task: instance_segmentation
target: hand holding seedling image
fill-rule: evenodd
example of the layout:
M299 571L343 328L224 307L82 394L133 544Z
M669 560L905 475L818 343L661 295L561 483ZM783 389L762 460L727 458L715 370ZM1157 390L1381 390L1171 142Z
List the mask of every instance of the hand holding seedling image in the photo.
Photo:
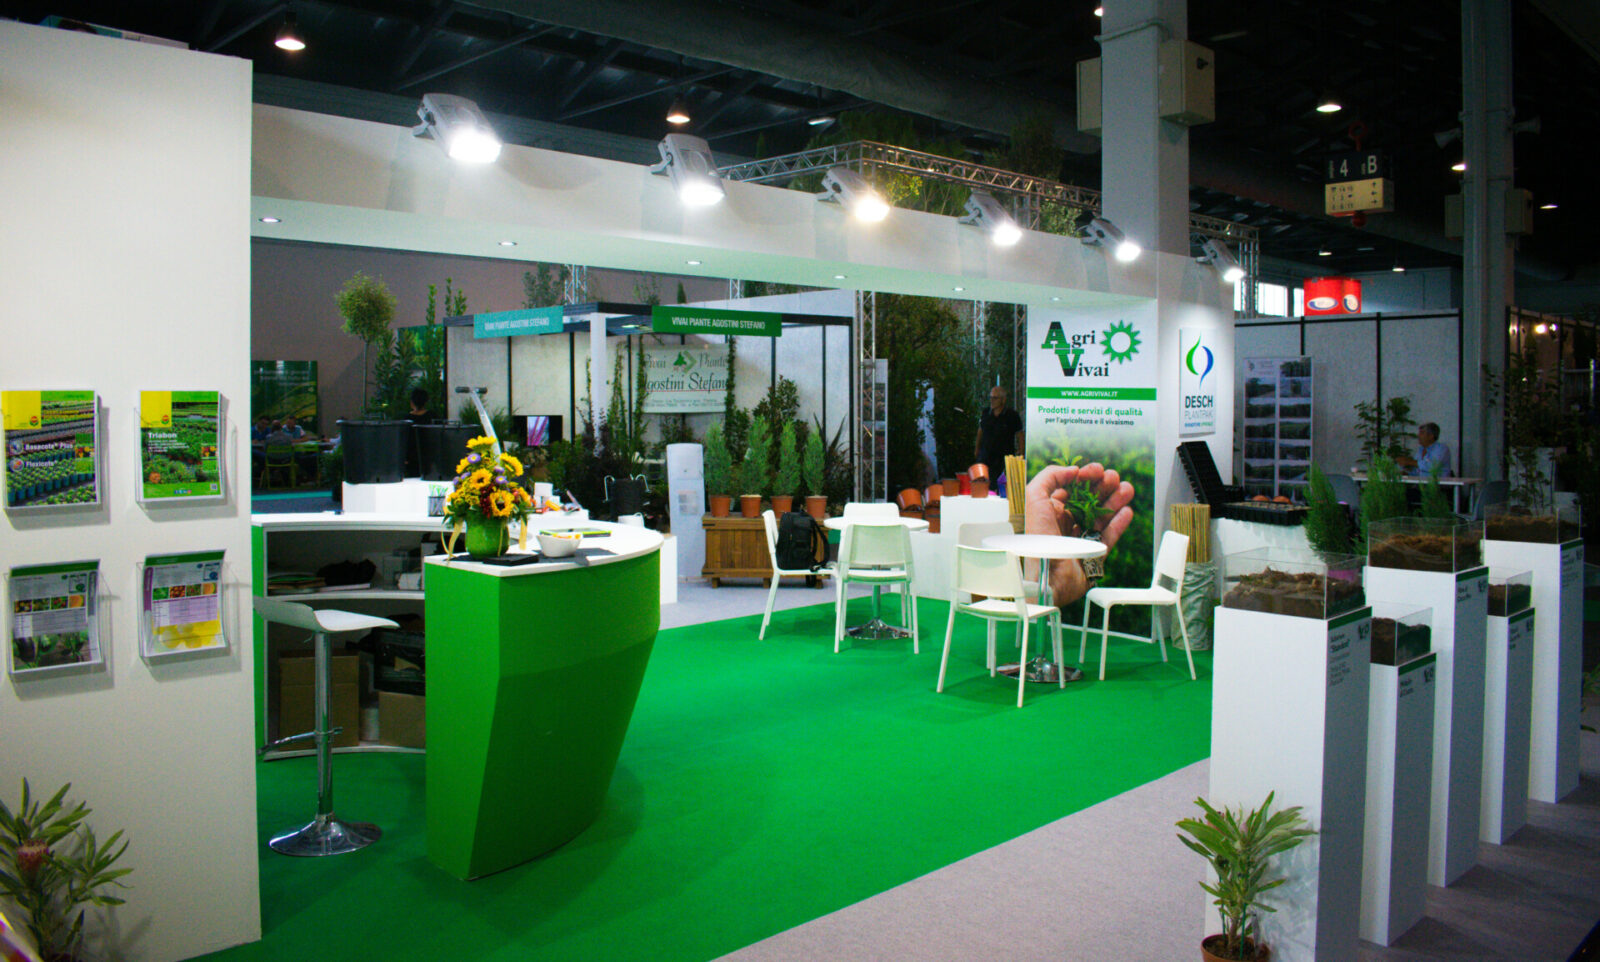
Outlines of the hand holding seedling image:
M1026 486L1025 531L1031 534L1082 536L1089 531L1096 531L1109 552L1133 520L1134 488L1114 471L1097 462L1084 465L1047 465ZM1055 604L1064 606L1078 600L1087 592L1089 584L1078 561L1058 561L1051 568L1051 588Z

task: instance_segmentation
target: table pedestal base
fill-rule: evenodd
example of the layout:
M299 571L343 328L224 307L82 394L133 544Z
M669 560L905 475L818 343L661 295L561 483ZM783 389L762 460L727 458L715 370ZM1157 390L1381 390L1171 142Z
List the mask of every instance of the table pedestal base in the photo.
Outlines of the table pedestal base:
M1048 661L1043 655L1029 661L1026 667L1026 681L1036 683L1058 685L1063 678L1067 683L1083 679L1083 672L1077 668ZM1023 666L1018 663L997 666L996 670L998 674L1014 677Z

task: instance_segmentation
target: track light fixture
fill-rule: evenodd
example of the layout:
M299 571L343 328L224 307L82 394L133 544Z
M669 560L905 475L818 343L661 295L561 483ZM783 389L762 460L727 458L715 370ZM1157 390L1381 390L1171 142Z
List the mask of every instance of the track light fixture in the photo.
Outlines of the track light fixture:
M1138 243L1127 238L1119 228L1109 221L1101 217L1093 217L1083 229L1080 239L1087 245L1104 247L1113 251L1115 257L1118 261L1126 263L1137 259L1143 251Z
M851 212L856 219L865 222L876 222L884 220L889 212L890 206L863 175L847 167L835 166L828 169L823 178L821 200L839 203Z
M430 93L423 96L417 112L421 123L412 129L415 137L430 136L444 148L451 158L469 163L490 163L498 159L502 146L501 141L476 103L463 97L439 93Z
M290 11L285 14L284 20L277 33L274 45L283 50L291 52L297 52L305 49L306 45L298 29L297 19L294 12Z
M683 99L678 98L673 100L665 116L667 122L674 125L683 125L689 123L691 119L687 104Z
M703 207L716 204L725 197L725 189L717 173L714 159L708 144L704 139L689 134L672 133L665 136L658 146L662 162L651 168L651 172L668 176L683 205L690 207Z
M1238 262L1225 242L1217 238L1207 238L1202 244L1203 256L1199 259L1204 263L1209 263L1221 273L1223 281L1230 284L1236 284L1245 277L1246 273L1244 269Z
M1014 219L991 194L981 191L972 191L965 205L965 214L958 223L974 225L988 232L994 246L1008 247L1015 245L1022 238L1022 231Z

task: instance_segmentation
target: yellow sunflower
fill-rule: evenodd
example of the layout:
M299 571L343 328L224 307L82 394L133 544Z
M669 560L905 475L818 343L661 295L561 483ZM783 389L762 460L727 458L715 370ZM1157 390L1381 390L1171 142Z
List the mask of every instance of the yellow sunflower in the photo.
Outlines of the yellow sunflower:
M490 514L495 517L507 517L511 515L515 498L507 491L494 491L489 496Z
M476 491L484 488L490 485L493 481L493 477L490 471L486 469L480 468L472 473L464 484L468 489Z
M479 436L467 442L468 449L481 454L485 454L492 450L495 441L487 436Z
M518 459L511 455L502 453L500 461L507 474L512 477L520 477L523 473L523 465Z

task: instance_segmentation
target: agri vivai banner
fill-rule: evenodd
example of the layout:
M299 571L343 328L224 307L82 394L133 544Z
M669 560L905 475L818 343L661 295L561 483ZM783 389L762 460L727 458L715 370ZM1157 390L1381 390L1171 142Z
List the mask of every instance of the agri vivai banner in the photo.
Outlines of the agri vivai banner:
M1069 311L1040 309L1029 311L1028 383L1025 428L1030 483L1050 464L1113 471L1133 488L1130 522L1107 554L1103 584L1118 586L1148 585L1152 566L1157 382L1155 305L1151 303L1113 310ZM1060 533L1078 534L1071 525Z

